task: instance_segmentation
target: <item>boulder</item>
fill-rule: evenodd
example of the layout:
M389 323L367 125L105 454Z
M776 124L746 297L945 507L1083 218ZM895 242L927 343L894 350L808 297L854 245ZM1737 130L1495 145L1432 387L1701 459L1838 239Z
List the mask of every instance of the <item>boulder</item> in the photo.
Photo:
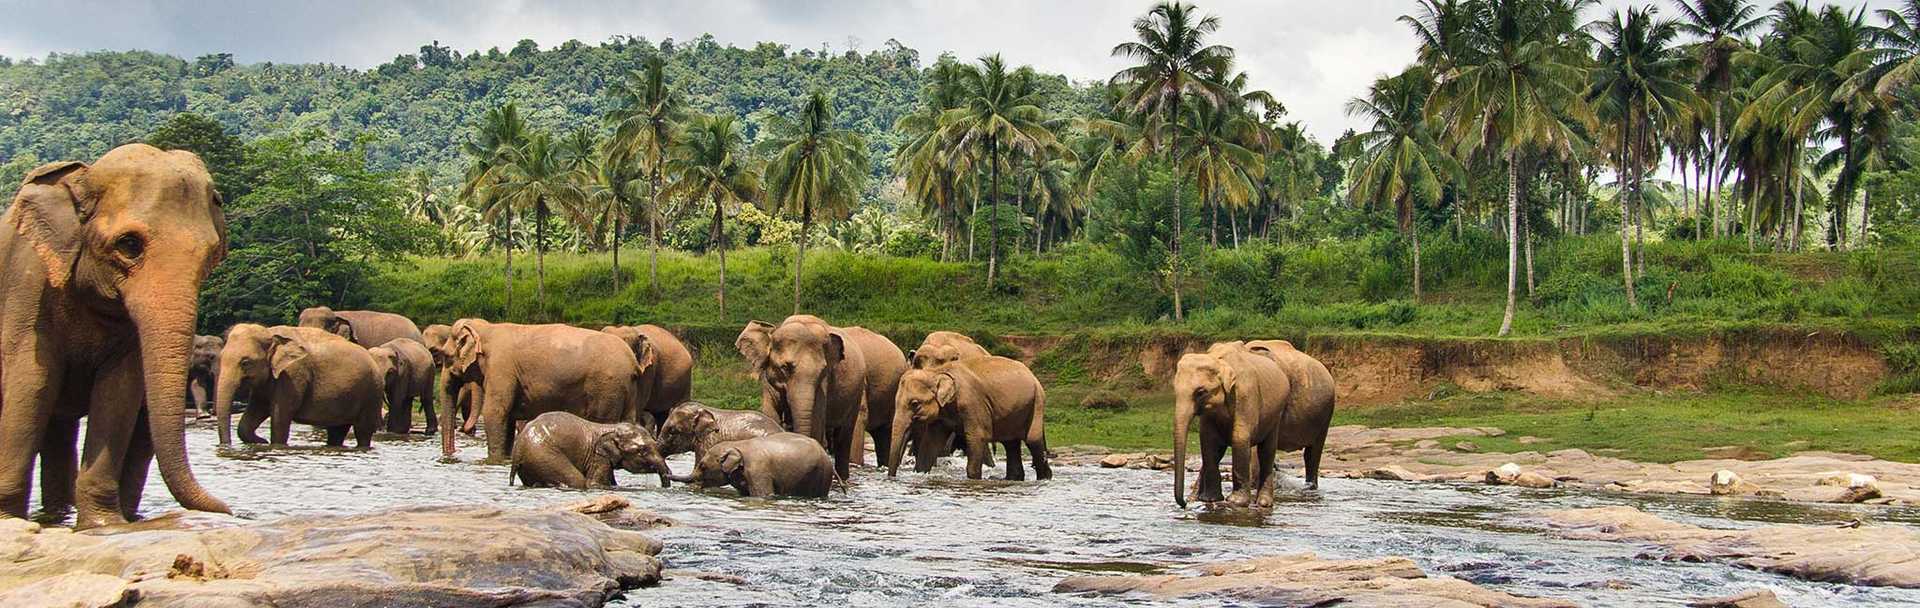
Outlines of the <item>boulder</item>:
M1574 606L1564 600L1523 597L1483 588L1463 580L1442 576L1430 577L1408 558L1400 557L1326 561L1311 554L1292 554L1200 565L1180 574L1069 577L1056 584L1053 592L1098 595L1145 594L1161 600L1183 598L1228 598L1250 603L1295 606L1337 605L1362 607L1443 606L1476 607L1551 608Z
M1389 465L1389 466L1368 470L1362 476L1369 479L1395 481L1430 481L1431 476L1414 473L1400 466Z
M1475 443L1468 441L1461 441L1454 444L1453 449L1464 452L1479 452L1479 447Z
M1140 454L1109 454L1102 457L1097 464L1103 468L1122 468L1144 456Z
M1811 487L1791 488L1778 492L1778 497L1786 500L1804 502L1837 503L1858 503L1882 497L1878 486L1870 485L1856 488L1830 485L1817 485Z
M1715 472L1710 478L1709 485L1711 495L1736 496L1756 495L1760 490L1758 486L1746 481L1733 471L1723 469Z
M1439 442L1431 439L1425 439L1417 441L1412 446L1417 449L1434 449L1439 446Z
M1753 589L1727 596L1700 599L1691 601L1686 605L1691 608L1789 608L1787 604L1779 600L1771 590L1761 589Z
M1484 474L1484 482L1491 485L1506 485L1530 488L1551 488L1556 486L1556 480L1537 473L1523 470L1518 464L1509 462Z
M586 505L593 515L557 508L523 510L481 506L421 506L350 515L314 515L255 522L224 515L179 511L131 524L98 528L81 533L29 525L0 526L0 585L0 605L143 606L273 606L287 608L359 605L368 597L378 597L383 605L442 606L599 606L624 590L656 583L660 579L659 542L641 533L614 528L595 517L648 520L659 518L618 516L633 509L616 499Z
M1859 525L1849 526L1774 525L1740 529L1710 529L1664 519L1629 507L1609 507L1550 511L1539 514L1552 534L1568 538L1628 543L1643 546L1640 558L1692 562L1722 562L1811 581L1847 583L1856 585L1920 588L1920 532L1904 526Z

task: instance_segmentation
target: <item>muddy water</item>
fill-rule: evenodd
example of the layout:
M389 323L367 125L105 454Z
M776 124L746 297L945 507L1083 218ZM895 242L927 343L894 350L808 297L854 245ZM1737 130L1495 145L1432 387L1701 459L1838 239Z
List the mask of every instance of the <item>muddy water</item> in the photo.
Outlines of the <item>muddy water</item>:
M1431 573L1450 575L1512 593L1563 598L1594 606L1664 605L1756 587L1771 588L1792 606L1920 606L1920 591L1812 583L1716 564L1682 564L1637 560L1632 545L1553 539L1515 517L1528 510L1626 504L1668 517L1709 526L1738 527L1770 522L1824 522L1860 519L1896 525L1920 525L1920 512L1846 507L1820 508L1698 498L1650 498L1471 486L1330 479L1316 492L1293 491L1269 514L1185 512L1172 507L1168 472L1059 467L1050 482L967 481L951 461L927 475L907 473L892 481L875 469L857 470L851 492L821 500L742 500L725 491L661 490L650 476L621 477L631 487L615 490L642 507L676 518L683 526L659 531L672 578L657 588L636 591L629 605L728 606L819 604L1008 606L1115 605L1116 599L1057 596L1048 591L1060 577L1078 574L1155 572L1192 563L1301 551L1332 557L1410 556ZM191 458L199 478L245 517L354 512L401 505L475 503L530 506L583 498L583 493L507 486L505 466L437 462L438 441L379 437L371 453L309 448L216 450L213 427L190 427ZM173 507L156 474L149 485L146 513ZM477 460L485 445L462 437L461 457ZM737 576L745 585L695 578L695 572ZM296 435L296 444L319 445L320 437ZM684 455L671 461L678 471L691 465Z

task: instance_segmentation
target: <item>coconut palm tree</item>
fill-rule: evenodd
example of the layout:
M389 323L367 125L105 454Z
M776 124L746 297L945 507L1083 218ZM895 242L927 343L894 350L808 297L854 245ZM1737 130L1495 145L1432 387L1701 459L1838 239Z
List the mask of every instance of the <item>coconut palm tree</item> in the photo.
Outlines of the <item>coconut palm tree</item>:
M629 155L622 153L609 138L599 146L589 181L591 198L588 205L591 212L611 227L608 243L612 253L612 263L614 271L613 291L619 293L623 274L620 269L619 255L624 235L622 229L632 212L640 208L640 201L651 192L647 179L647 171Z
M1348 115L1373 121L1368 131L1355 134L1353 141L1360 148L1351 172L1349 197L1356 203L1370 205L1392 205L1400 229L1410 236L1414 301L1418 304L1422 295L1419 232L1415 217L1419 206L1438 204L1444 183L1464 178L1458 165L1435 139L1434 131L1426 121L1425 105L1434 84L1430 68L1416 63L1397 75L1376 80L1365 96L1349 100L1346 109Z
M664 57L656 54L643 59L642 66L613 90L619 106L607 116L615 128L610 144L620 163L636 162L647 174L650 197L648 208L640 210L648 225L650 248L649 278L651 290L658 294L658 256L661 245L660 230L666 215L663 205L662 187L668 152L675 144L678 126L686 117L685 100L666 83ZM624 222L615 227L615 242L620 241L624 230Z
M1176 147L1170 144L1171 129L1190 100L1211 105L1225 105L1228 94L1217 78L1228 71L1235 52L1230 47L1209 44L1206 39L1221 27L1217 16L1200 16L1193 5L1177 2L1162 2L1132 23L1137 39L1117 45L1110 54L1139 62L1114 74L1110 81L1125 88L1120 104L1145 119L1141 132L1151 148L1168 157L1171 164L1178 166ZM1185 229L1181 213L1180 192L1185 184L1176 171L1176 183L1170 198L1174 232L1168 244L1172 260L1171 281L1175 322L1184 320L1180 283L1181 236Z
M1629 306L1636 307L1632 246L1628 228L1640 222L1623 221L1634 216L1625 208L1629 200L1644 201L1642 181L1645 172L1657 164L1661 150L1656 137L1673 125L1687 122L1706 103L1692 89L1693 62L1675 42L1681 31L1676 23L1655 18L1656 9L1648 6L1615 13L1610 20L1598 21L1588 26L1602 42L1585 100L1594 105L1597 116L1617 134L1618 145L1614 151L1621 183L1623 280Z
M1672 0L1680 15L1676 26L1684 33L1697 38L1691 49L1698 68L1697 84L1709 107L1711 130L1706 146L1707 181L1705 199L1713 219L1715 235L1724 235L1725 222L1721 221L1716 199L1722 188L1726 169L1727 100L1734 84L1734 57L1747 48L1746 37L1766 26L1766 18L1756 14L1756 7L1748 0Z
M546 233L548 219L558 210L579 224L578 211L585 207L590 194L581 179L577 146L543 132L536 132L522 146L508 155L509 162L502 166L497 180L488 186L494 198L502 208L531 211L534 215L535 244L537 273L536 300L540 316L545 316L544 255L549 245Z
M1192 177L1203 199L1212 209L1228 206L1230 218L1234 209L1246 205L1254 196L1255 184L1264 177L1265 158L1254 149L1260 146L1259 125L1242 112L1227 105L1192 104L1188 107L1185 118L1175 126L1174 145L1180 148L1181 170Z
M503 305L502 314L510 316L513 290L513 271L512 266L514 213L512 206L501 204L493 186L500 182L506 167L528 140L530 130L514 104L508 103L488 110L476 127L475 134L462 145L468 161L459 197L482 214L483 219L490 224L500 222L503 228L499 233L505 253Z
M999 255L1000 176L1012 153L1035 154L1039 149L1059 147L1057 137L1047 123L1038 102L1034 73L1029 66L1010 71L998 53L982 57L978 67L962 70L961 77L965 91L962 105L941 114L939 138L958 148L979 150L991 176L988 187L990 234L988 276L988 288L992 288L996 280Z
M766 195L762 200L769 212L782 212L799 216L801 225L794 262L794 314L799 314L801 305L802 263L805 256L809 231L816 216L839 218L848 214L859 201L869 172L865 140L852 130L834 128L830 106L824 93L815 90L803 104L797 121L775 117L771 126L772 137L763 143L768 159L764 174Z
M894 161L897 172L902 176L907 193L921 203L926 213L936 218L943 234L941 258L944 262L950 258L959 226L958 213L965 187L965 159L949 157L951 149L941 138L939 119L945 112L959 106L964 91L960 76L964 68L944 54L929 70L922 106L897 120L893 128L907 138L896 150Z
M1506 161L1509 248L1508 297L1499 336L1510 334L1517 301L1517 283L1519 275L1521 156L1531 150L1551 149L1569 152L1579 137L1574 120L1581 114L1576 86L1585 81L1582 65L1586 57L1572 41L1578 29L1574 24L1588 0L1485 0L1477 14L1472 36L1479 47L1441 80L1428 107L1429 114L1443 121L1460 156L1484 150L1497 152Z
M660 196L695 203L704 200L713 206L713 215L710 238L719 256L718 302L722 319L726 319L726 238L724 227L727 210L731 207L754 202L761 196L762 175L747 156L745 139L733 115L711 115L694 118L674 144L664 164L664 173L671 181L660 192Z

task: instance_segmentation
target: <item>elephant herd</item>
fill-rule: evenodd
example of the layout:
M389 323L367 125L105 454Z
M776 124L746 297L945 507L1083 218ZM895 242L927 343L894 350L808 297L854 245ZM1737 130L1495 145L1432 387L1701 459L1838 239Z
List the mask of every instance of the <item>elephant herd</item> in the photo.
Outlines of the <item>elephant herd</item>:
M186 509L226 513L230 508L200 485L190 467L184 438L187 409L218 417L220 442L231 443L234 403L247 401L237 432L242 442L286 443L295 422L323 428L329 445L369 447L377 430L412 432L415 400L449 455L456 431L484 433L489 461L513 463L510 475L526 483L579 486L612 483L612 469L657 474L661 481L735 487L744 494L820 496L865 460L867 440L893 476L910 448L920 471L957 450L966 456L968 478L980 478L997 442L1005 449L1007 480L1024 479L1022 446L1039 480L1051 477L1044 430L1045 390L1024 363L992 354L961 333L935 332L910 353L864 328L835 326L809 314L746 325L734 343L762 388L759 412L715 409L690 401L694 358L681 340L657 326L586 328L463 320L422 330L402 315L315 307L301 312L297 326L234 325L223 337L194 336L199 288L228 249L223 203L202 161L191 153L128 143L88 163L56 161L30 170L0 220L0 517L25 517L37 465L43 511L57 517L73 511L77 529L136 520L148 470L157 468L171 496ZM1197 493L1200 500L1250 504L1269 502L1275 451L1305 449L1308 483L1313 485L1333 406L1333 384L1325 367L1282 341L1227 342L1181 359L1175 379L1175 461L1184 462L1188 427L1198 420L1202 463ZM696 464L687 476L668 472L663 456L691 451ZM1235 492L1222 498L1218 462L1231 447ZM1184 467L1175 467L1176 502L1185 504Z

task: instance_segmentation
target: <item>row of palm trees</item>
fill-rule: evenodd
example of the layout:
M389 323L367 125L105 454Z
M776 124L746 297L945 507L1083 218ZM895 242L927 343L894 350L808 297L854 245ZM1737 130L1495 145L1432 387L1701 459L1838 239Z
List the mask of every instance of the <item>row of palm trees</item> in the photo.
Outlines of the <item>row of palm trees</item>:
M1611 168L1620 209L1623 286L1629 306L1638 306L1634 277L1645 269L1635 244L1644 240L1649 177L1666 161L1685 186L1679 190L1698 237L1744 234L1751 248L1765 237L1779 250L1801 249L1807 194L1819 195L1818 175L1829 175L1826 244L1835 250L1847 246L1850 208L1868 206L1856 196L1865 171L1901 161L1884 153L1920 53L1920 0L1908 0L1899 10L1879 10L1880 25L1868 25L1865 11L1782 1L1764 15L1750 0L1674 0L1678 20L1662 18L1658 6L1634 6L1589 23L1580 21L1594 0L1421 0L1417 13L1400 18L1421 41L1417 61L1398 74L1383 77L1347 106L1351 115L1371 120L1371 129L1352 138L1359 152L1348 183L1353 201L1393 207L1401 229L1412 235L1414 291L1419 298L1417 209L1473 205L1472 169L1494 164L1505 170L1504 234L1508 236L1508 295L1500 335L1511 332L1524 250L1527 286L1532 291L1532 228L1525 208L1531 191L1585 192L1593 167ZM1584 214L1562 212L1555 217L1584 226Z
M607 118L612 133L602 140L582 128L558 137L531 127L511 102L487 111L464 148L469 161L459 196L488 223L505 254L505 308L512 310L513 251L522 238L515 215L532 214L532 244L536 257L538 310L546 310L544 256L551 242L547 235L548 220L557 214L580 233L613 250L614 289L620 289L619 250L632 220L644 221L650 247L649 282L657 292L661 231L672 209L711 208L711 245L719 254L717 302L723 316L726 310L726 219L730 211L748 203L796 217L801 225L795 259L794 308L800 309L802 265L811 225L818 218L848 215L864 188L869 165L864 140L850 131L835 127L827 95L816 91L804 101L797 120L776 119L756 155L733 115L699 115L688 111L682 98L666 84L664 61L656 55L614 90L620 105Z

